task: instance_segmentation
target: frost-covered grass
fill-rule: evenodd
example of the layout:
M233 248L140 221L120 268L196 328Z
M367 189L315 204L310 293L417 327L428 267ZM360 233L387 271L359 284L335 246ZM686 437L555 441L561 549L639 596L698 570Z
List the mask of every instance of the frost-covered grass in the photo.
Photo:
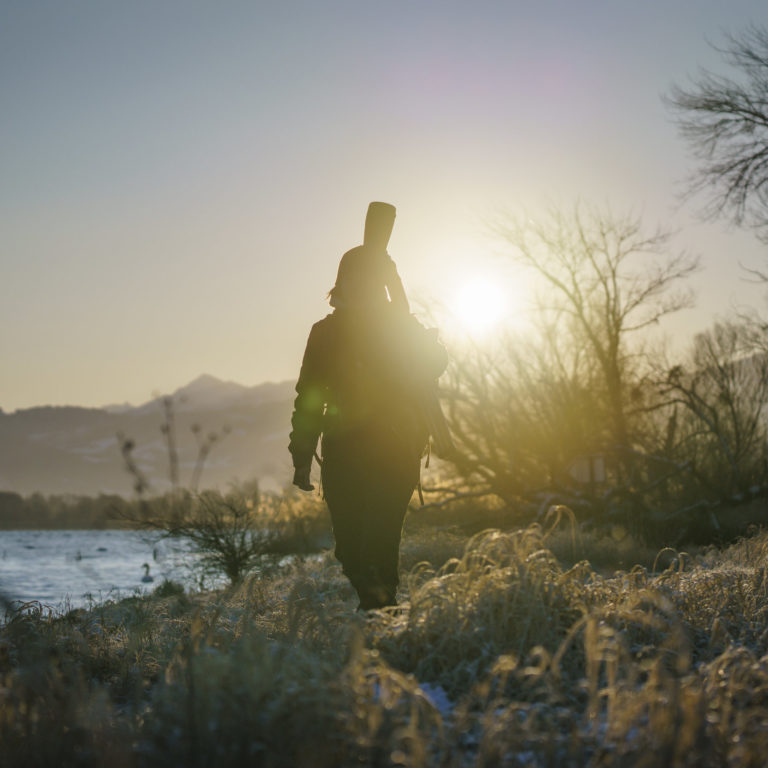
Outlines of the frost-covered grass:
M0 763L4 766L347 766L675 766L765 765L768 753L768 534L761 533L721 551L710 549L695 556L670 552L616 572L572 557L590 549L604 553L610 545L575 540L567 525L548 532L537 526L513 532L485 531L465 541L455 532L410 527L404 541L400 607L386 611L357 614L355 596L330 554L298 560L227 591L187 594L166 584L152 594L54 616L38 605L26 606L0 630Z

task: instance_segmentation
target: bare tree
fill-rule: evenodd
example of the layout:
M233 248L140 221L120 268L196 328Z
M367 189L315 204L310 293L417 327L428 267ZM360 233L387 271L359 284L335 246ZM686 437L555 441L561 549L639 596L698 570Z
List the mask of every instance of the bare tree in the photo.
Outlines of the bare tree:
M673 290L698 267L698 259L684 253L669 255L670 232L644 232L640 220L634 217L617 217L577 205L569 215L555 209L539 219L521 218L510 219L498 227L499 233L511 247L510 256L519 265L538 275L546 290L546 298L542 298L542 311L557 322L555 333L563 335L571 355L578 354L582 359L581 366L590 372L592 393L604 400L610 423L610 439L615 449L620 473L626 480L633 461L634 437L631 426L632 414L642 409L637 348L631 349L630 339L659 321L663 317L690 305L692 297L689 291Z
M665 490L665 478L682 470L663 453L668 421L675 408L661 401L649 350L644 349L643 332L666 315L690 304L691 296L681 283L698 267L696 258L669 252L670 234L661 231L645 233L636 217L619 218L577 205L569 214L555 210L538 218L510 218L497 227L514 263L538 276L540 295L526 333L498 338L493 346L456 351L443 386L444 403L458 450L453 460L460 481L450 499L483 493L502 498L514 513L525 515L546 509L553 499L567 500L589 514L629 517ZM592 480L596 454L607 459L609 487L598 487ZM591 481L577 488L571 471L580 474L586 459Z
M459 473L469 484L471 491L493 494L510 503L519 498L530 499L540 491L559 486L575 456L600 450L605 438L606 414L591 385L592 373L583 363L585 358L555 325L543 318L526 337L505 336L494 348L474 347L455 357L449 370L445 387L447 414L458 449L454 461Z
M691 178L690 193L705 192L709 197L706 212L729 215L735 223L754 227L763 241L768 239L768 29L752 25L738 37L728 36L726 47L717 49L736 73L732 79L704 70L688 89L675 85L666 100L676 114L680 130L700 164Z
M756 337L748 323L730 321L716 324L711 330L698 334L694 340L687 365L674 367L668 374L666 390L672 401L683 406L688 418L681 420L678 450L686 457L699 484L710 498L721 499L747 490L754 485L762 485L768 458L768 436L764 415L768 400L768 357L758 344L762 339Z

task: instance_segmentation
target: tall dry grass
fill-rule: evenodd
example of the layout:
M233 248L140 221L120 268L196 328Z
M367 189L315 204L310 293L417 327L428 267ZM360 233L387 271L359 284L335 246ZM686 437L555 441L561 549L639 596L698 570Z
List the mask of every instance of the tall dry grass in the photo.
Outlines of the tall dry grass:
M188 594L172 589L57 616L34 604L15 612L0 630L0 761L4 766L91 765L138 766L386 766L763 766L768 752L768 534L759 533L726 549L693 554L665 552L653 563L613 571L553 554L550 544L571 536L571 556L580 546L569 526L534 527L512 532L486 531L471 537L457 553L457 533L427 537L422 530L409 533L403 546L413 564L403 574L400 607L385 611L356 614L354 594L330 555L302 558L222 592Z

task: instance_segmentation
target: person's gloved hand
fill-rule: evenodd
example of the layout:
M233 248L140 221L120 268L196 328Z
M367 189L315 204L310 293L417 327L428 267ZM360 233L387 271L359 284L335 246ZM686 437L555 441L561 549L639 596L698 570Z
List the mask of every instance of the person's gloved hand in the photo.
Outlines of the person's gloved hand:
M311 484L310 477L311 464L303 467L296 467L294 473L293 484L302 490L306 491L310 491L314 490L314 485Z

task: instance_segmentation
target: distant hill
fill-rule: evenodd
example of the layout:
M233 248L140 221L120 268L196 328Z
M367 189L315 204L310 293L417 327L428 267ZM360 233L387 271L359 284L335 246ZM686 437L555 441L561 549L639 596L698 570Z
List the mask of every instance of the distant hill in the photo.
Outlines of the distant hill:
M139 406L117 405L99 409L75 407L43 406L0 414L0 490L13 491L26 495L33 493L94 495L102 492L131 495L132 479L124 468L117 435L121 433L135 442L134 456L151 483L153 493L169 489L168 450L160 427L164 420L162 396ZM267 486L282 486L288 481L290 460L287 449L295 382L266 383L251 387L202 375L172 394L175 415L181 484L189 482L197 458L198 446L191 427L198 426L201 435L226 433L214 446L206 462L200 487L227 488L233 480L246 481L257 477Z

